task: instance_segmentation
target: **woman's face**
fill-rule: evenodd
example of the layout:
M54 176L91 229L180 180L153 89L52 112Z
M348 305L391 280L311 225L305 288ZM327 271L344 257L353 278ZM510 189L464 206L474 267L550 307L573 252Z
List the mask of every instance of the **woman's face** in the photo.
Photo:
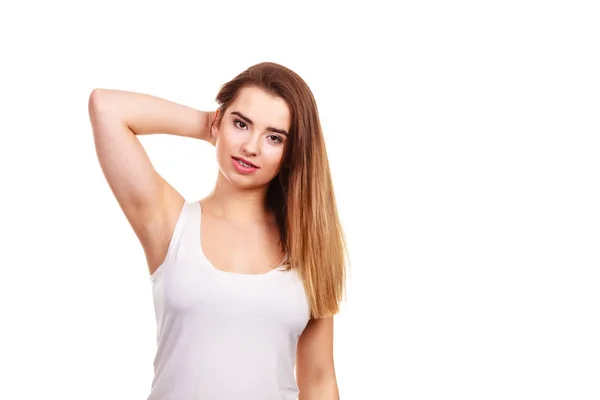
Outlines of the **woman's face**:
M255 188L267 185L278 174L282 159L291 122L291 117L289 108L283 99L272 95L254 86L241 88L235 101L230 104L223 116L219 127L213 126L211 133L215 138L215 144L220 171L227 180L234 185L243 188Z

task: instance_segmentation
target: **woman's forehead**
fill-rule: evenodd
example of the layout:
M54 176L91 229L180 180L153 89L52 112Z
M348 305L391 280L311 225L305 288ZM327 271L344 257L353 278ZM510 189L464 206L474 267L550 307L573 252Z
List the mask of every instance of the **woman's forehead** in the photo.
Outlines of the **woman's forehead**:
M253 122L250 123L262 126L267 126L289 131L290 127L291 117L289 107L283 98L271 94L259 88L251 86L242 88L234 101L228 108L228 113L239 112Z

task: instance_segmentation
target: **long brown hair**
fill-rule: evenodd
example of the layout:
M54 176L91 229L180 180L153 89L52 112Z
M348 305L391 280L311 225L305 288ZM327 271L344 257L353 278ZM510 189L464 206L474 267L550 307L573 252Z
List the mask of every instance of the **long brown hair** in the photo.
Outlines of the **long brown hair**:
M250 67L222 86L215 97L220 109L218 125L227 108L235 99L241 88L252 85L285 100L291 111L291 127L278 176L270 182L265 200L265 207L275 215L283 249L288 256L287 267L297 269L303 281L309 302L312 318L320 318L337 314L346 284L347 249L338 213L324 140L317 105L311 90L300 76L288 68L272 62L263 62Z

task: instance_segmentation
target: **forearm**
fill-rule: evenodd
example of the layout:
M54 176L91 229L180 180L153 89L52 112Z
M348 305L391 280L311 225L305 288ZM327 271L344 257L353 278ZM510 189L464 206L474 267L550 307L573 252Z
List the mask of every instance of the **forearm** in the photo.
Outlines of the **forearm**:
M212 113L198 110L161 98L146 94L133 92L107 89L95 89L90 97L90 101L97 112L104 114L108 114L112 117L120 119L134 134L139 135L163 133L206 140L210 140L210 133L209 126Z
M298 400L340 400L339 393L337 383L335 379L329 379L331 380L316 381L312 383L307 383L304 387L300 387L300 392Z

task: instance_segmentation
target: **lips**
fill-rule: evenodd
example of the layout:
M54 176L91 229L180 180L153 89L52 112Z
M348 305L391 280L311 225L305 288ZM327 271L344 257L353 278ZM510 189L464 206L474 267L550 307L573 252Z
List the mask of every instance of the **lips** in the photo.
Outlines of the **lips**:
M247 160L240 157L232 157L234 160L243 162L244 163L254 168L260 168L251 162Z

